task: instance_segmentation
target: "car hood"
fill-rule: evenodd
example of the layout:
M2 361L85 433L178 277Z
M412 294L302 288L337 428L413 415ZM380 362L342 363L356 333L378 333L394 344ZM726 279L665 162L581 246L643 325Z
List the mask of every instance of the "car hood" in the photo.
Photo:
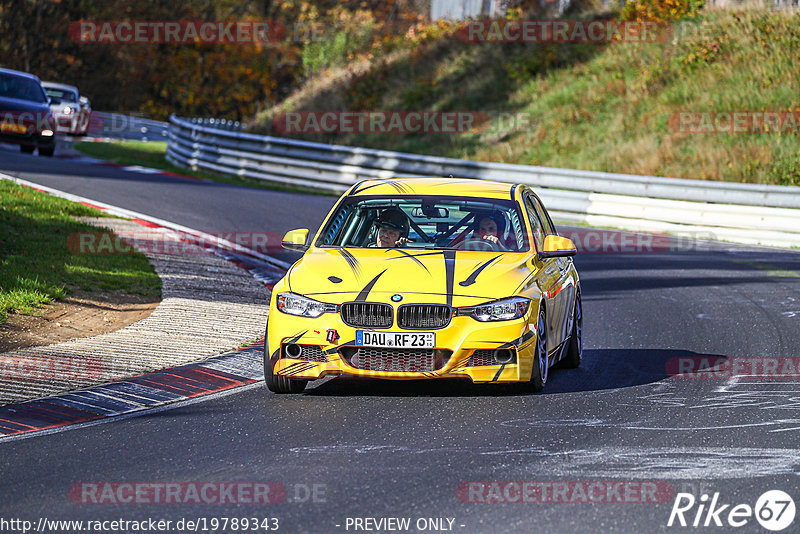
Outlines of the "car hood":
M522 287L531 280L531 271L526 264L530 257L527 253L460 251L455 250L326 248L313 250L298 261L286 275L290 291L328 302L343 302L356 300L386 302L395 294L402 295L402 303L440 303L455 306L468 306L518 294Z
M0 113L13 112L47 112L50 108L49 104L46 102L39 103L32 101L18 99L5 97L0 96Z

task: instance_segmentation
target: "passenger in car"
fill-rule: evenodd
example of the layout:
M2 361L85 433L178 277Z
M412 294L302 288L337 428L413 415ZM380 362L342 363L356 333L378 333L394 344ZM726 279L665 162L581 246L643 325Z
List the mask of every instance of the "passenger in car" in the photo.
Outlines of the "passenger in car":
M517 247L509 247L501 237L505 228L505 221L503 216L498 212L494 212L489 214L480 215L476 217L478 219L477 234L477 238L485 240L494 244L499 250L504 251Z

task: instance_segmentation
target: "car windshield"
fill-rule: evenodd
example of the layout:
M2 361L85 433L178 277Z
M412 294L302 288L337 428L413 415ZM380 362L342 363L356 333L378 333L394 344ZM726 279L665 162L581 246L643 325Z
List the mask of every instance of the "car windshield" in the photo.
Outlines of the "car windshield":
M44 93L40 84L30 78L3 73L0 73L0 96L10 98L32 101L42 103L46 101Z
M399 230L402 235L407 232L408 242L403 244L406 248L475 250L520 252L529 250L527 236L522 218L515 202L508 200L461 197L436 197L430 196L408 197L360 196L345 199L331 216L318 241L316 246L376 247L378 229L388 210L397 213L398 208L403 213L398 215L401 222L405 216L407 223ZM487 233L493 237L487 240Z
M78 94L68 90L53 88L45 88L46 93L50 97L59 99L66 102L78 102Z

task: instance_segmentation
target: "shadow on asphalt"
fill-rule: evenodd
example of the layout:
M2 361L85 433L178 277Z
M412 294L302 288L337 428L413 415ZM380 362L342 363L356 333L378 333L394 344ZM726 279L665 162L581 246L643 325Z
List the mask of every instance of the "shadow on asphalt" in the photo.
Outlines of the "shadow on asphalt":
M748 248L742 245L719 242L713 244L713 248L704 248L708 244L698 242L696 250L648 253L644 252L632 253L621 253L607 252L602 254L580 253L575 257L575 265L579 272L626 270L642 270L657 273L661 271L685 271L688 278L693 271L715 272L720 274L719 279L723 280L729 276L730 272L755 273L777 269L792 271L800 271L800 251L755 246Z
M681 350L648 349L634 350L594 349L584 351L583 363L579 369L565 369L551 368L549 380L542 395L616 389L658 382L673 376L678 368L678 361L686 361L696 365L704 359L718 365L726 360L726 356L699 354L691 351ZM432 380L409 380L357 379L342 377L323 382L316 386L312 381L303 395L310 396L344 396L407 397L414 396L437 397L467 397L532 395L523 384L474 384L467 380L450 379Z

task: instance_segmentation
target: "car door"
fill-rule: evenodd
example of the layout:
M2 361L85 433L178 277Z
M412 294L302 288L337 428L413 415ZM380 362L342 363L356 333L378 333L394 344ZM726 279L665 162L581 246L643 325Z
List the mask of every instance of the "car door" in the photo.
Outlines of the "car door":
M534 260L539 270L537 278L546 302L547 347L548 353L554 351L562 341L560 337L560 326L563 319L563 313L558 308L559 304L557 289L562 274L558 263L558 258L547 258L540 260L538 258ZM536 252L540 251L546 234L541 218L537 211L532 195L527 192L524 197L524 204L533 235L533 239Z
M555 337L560 343L566 340L568 336L576 290L572 274L572 259L567 257L554 258L559 272L559 278L554 291L554 305L558 315L558 322L552 325L558 332ZM532 194L532 199L537 212L542 222L545 235L558 235L557 231L541 201L536 195Z

